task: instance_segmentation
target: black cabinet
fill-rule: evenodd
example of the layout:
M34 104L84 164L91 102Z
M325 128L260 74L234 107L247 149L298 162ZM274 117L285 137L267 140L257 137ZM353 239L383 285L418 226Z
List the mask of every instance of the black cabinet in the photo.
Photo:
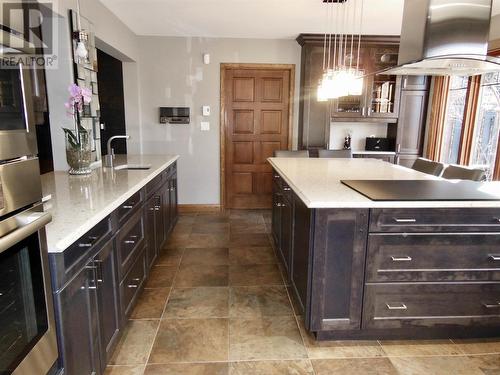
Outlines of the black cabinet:
M119 294L119 289L116 251L111 240L104 246L94 258L93 267L95 267L97 284L97 295L100 335L100 342L102 371L104 371L106 364L109 360L114 349L117 343L121 322Z
M99 341L97 307L97 282L92 260L67 284L65 288L56 294L56 300L58 323L58 339L61 353L62 365L65 374L80 375L91 375L100 374L101 367L99 355Z
M291 188L275 173L273 188L273 195L272 234L278 254L286 270L290 273L290 266L292 259L292 249L293 207L293 203L291 199Z
M62 253L51 253L49 256L54 293L57 332L60 351L60 364L66 375L102 375L116 345L122 329L134 307L147 279L149 270L177 220L177 172L175 162L154 179L144 188L134 194L122 204L109 216L98 224Z

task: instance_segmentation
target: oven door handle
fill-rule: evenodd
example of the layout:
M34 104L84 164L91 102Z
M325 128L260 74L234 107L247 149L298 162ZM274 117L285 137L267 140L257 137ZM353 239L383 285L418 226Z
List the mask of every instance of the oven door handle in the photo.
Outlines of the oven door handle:
M2 253L39 230L48 224L52 218L51 214L46 212L36 212L29 210L19 214L0 223L0 226L15 223L13 226L12 230L0 238L0 253ZM10 220L10 223L6 222Z

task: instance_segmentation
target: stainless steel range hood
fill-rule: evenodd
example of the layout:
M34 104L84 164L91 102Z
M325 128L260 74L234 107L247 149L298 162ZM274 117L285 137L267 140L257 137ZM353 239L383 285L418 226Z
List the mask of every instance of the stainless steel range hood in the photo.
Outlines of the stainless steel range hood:
M379 73L399 75L458 75L467 76L500 71L500 59L487 56L491 14L492 0L405 0L398 66Z

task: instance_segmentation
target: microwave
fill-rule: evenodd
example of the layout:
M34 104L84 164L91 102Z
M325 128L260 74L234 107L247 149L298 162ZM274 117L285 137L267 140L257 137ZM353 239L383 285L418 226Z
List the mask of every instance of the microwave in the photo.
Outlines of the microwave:
M15 159L25 156L34 156L38 153L32 95L31 78L30 70L21 63L14 67L0 68L0 161Z

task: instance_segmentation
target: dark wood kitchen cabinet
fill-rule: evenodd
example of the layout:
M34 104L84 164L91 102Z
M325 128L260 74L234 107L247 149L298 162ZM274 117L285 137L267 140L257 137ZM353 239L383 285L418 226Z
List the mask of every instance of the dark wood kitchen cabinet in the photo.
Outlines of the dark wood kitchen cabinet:
M53 285L56 316L56 324L60 353L59 366L66 375L102 375L117 343L123 328L137 301L147 280L149 270L177 220L177 170L175 163L166 169L143 188L120 205L116 210L79 239L62 253L50 253L49 258Z
M396 123L399 113L399 106L401 86L401 77L389 75L369 75L397 64L399 37L387 36L362 36L361 43L359 66L367 75L363 82L363 89L361 95L343 97L329 102L317 102L317 88L323 73L323 35L307 34L302 34L296 39L302 47L301 62L301 80L299 110L299 149L317 149L324 148L328 145L330 130L330 121L369 122L381 122ZM357 53L352 62L352 67L357 64Z
M56 295L56 302L58 321L58 338L64 374L81 375L94 375L102 373L99 356L97 302L96 290L97 286L91 261Z
M291 194L291 188L276 174L274 174L273 193L273 205L272 234L277 248L283 264L286 270L290 271L292 256L292 240L293 206Z
M291 235L282 229L284 218L283 207L273 208L273 234L275 249L284 264L283 243L291 239L290 266L285 268L291 285L292 296L298 303L305 328L321 340L352 339L419 339L465 337L500 337L500 306L499 302L500 280L500 208L308 208L294 192L287 192L291 195L292 211ZM283 203L283 177L275 170L275 201Z

